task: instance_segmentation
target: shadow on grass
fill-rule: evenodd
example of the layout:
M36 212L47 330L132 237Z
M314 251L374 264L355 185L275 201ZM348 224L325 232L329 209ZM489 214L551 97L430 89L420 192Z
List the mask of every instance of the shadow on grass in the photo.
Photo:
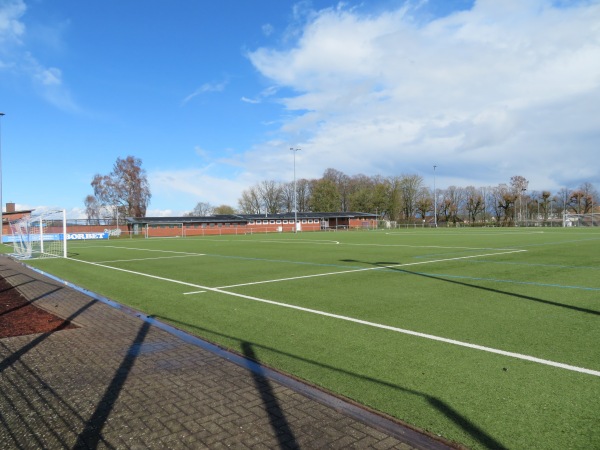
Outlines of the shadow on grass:
M402 392L422 398L430 405L477 441L486 448L501 449L506 449L506 447L464 416L450 405L439 399L419 391L402 387L382 380L329 365L325 363L313 360L300 356L278 350L274 348L254 343L250 343L242 339L178 320L163 316L151 316L153 317L189 330L197 330L199 336L208 333L230 339L233 339L240 342L244 355L254 361L258 361L254 352L253 348L259 348L308 364L339 373L352 378L367 381L376 385Z
M532 301L573 310L576 311L596 315L600 315L600 311L574 306L530 296L504 291L497 289L481 286L465 282L449 279L442 276L407 270L400 267L395 267L393 266L403 264L396 262L370 262L354 260L341 260L345 262L351 262L365 264L381 268L406 274L419 276L436 280L450 283L466 287L473 288L485 291L509 296L525 300Z

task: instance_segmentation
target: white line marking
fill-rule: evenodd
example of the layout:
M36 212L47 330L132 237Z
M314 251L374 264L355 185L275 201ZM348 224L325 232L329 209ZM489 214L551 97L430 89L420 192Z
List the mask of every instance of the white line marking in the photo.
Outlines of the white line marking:
M187 292L183 293L183 295L189 295L202 293L206 293L208 291L202 290L201 291L197 291Z
M502 248L480 247L454 246L428 245L419 245L397 244L377 244L371 243L367 244L355 243L346 243L342 245L355 246L361 246L384 247L395 247L418 248L432 248L439 249L462 250L471 250L504 251L515 251L515 248Z
M257 242L280 243L300 243L307 244L305 243L314 244L332 244L337 245L341 243L339 241L331 240L318 240L296 239L273 239L269 240L249 241L245 242Z
M185 252L169 250L150 249L146 248L129 247L117 246L111 246L105 245L107 246L99 246L97 247L104 248L115 248L125 250L132 250L152 252L163 253L175 254L192 255L198 255L198 253L192 252Z
M373 327L445 343L501 355L513 358L537 363L576 372L600 377L600 371L575 366L522 354L469 343L414 331L385 325L354 318L298 306L250 296L227 291L217 288L212 288L195 284L144 273L76 259L71 260L83 263L132 274L192 287L258 302L315 314Z
M110 263L121 262L140 261L144 261L164 259L183 258L198 256L207 256L204 254L185 254L187 255L175 256L154 257L148 258L134 258L130 259L112 260L100 261L97 263Z
M414 262L412 263L403 263L391 265L385 265L374 267L347 270L325 273L308 275L271 280L267 280L226 286L221 286L220 289L225 289L229 288L246 286L260 284L270 283L282 281L287 281L317 277L342 274L384 269L389 268L403 267L417 265L465 259L480 257L491 256L520 252L524 252L527 250L514 250L505 252L480 255L474 255L450 258L435 260Z
M455 236L462 237L466 236L460 231L440 231L433 234L425 234L419 231L405 231L407 232L399 231L393 232L385 232L386 235L394 235L398 236L410 234L416 234L429 237L434 237L442 235L447 236ZM501 232L497 231L483 232L474 232L468 231L469 235L482 235L486 236L495 235L499 235L503 234L512 235L523 234L527 235L532 234L543 234L545 231L507 231Z

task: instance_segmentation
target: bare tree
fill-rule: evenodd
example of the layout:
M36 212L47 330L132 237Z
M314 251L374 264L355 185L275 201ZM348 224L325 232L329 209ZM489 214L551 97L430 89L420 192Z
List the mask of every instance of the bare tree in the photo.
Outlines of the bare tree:
M387 198L388 200L385 209L387 218L392 221L396 221L400 220L402 211L401 181L401 177L397 176L393 176L386 179L387 189Z
M276 214L281 211L283 202L283 190L281 184L275 181L272 180L268 181L264 181L259 184L257 188L266 212L272 214Z
M260 214L262 205L260 195L256 186L255 186L243 191L242 196L238 201L240 213L245 214Z
M88 220L100 219L100 212L101 206L98 202L95 196L89 194L84 200L85 209Z
M471 225L475 224L477 216L483 211L484 205L484 200L480 190L472 186L468 186L465 190L465 194L466 198L465 202L465 206Z
M107 175L96 174L91 184L94 190L94 195L99 205L109 207L116 207L117 210L130 217L144 217L151 197L150 189L145 170L141 168L142 163L141 159L128 155L125 159L117 158L111 173Z
M421 217L425 221L427 214L431 211L433 211L433 202L431 192L428 187L422 187L419 191L417 196L416 205L416 211Z
M210 216L214 214L214 208L210 203L206 202L198 202L194 209L185 216L190 216L205 217Z
M592 184L587 182L582 184L579 188L571 193L570 200L570 204L574 211L578 214L586 214L591 213L594 206L598 202L594 200L597 196L597 193L595 189Z
M599 201L598 196L598 192L592 184L588 182L586 182L581 185L579 189L585 194L585 213L589 213L593 212L594 207L598 205Z
M463 206L463 202L465 197L463 188L454 186L449 186L443 193L443 199L442 210L445 216L446 221L450 221L456 224L460 220L459 213Z
M310 210L310 205L311 187L310 181L306 179L301 179L296 182L297 202L298 212L305 212Z
M402 209L405 220L409 221L414 220L416 211L416 203L418 194L423 184L423 178L419 175L402 175L400 182L400 194L402 202Z
M289 182L287 183L283 183L281 186L282 209L286 212L294 212L294 182Z

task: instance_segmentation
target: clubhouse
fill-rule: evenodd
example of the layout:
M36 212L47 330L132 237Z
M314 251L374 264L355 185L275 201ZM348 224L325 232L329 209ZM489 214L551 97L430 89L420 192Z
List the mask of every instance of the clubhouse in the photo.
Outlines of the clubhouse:
M294 232L294 223L298 231L313 231L344 230L376 227L377 214L354 212L325 212L304 212L296 214L292 213L266 214L242 214L220 215L201 217L193 216L171 217L155 217L127 218L127 225L132 234L145 234L149 237L184 236L234 234L244 234L278 232Z

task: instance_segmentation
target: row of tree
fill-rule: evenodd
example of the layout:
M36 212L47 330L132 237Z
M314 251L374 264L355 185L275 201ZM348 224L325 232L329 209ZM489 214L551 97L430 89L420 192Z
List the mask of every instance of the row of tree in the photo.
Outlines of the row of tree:
M509 183L485 187L468 187L451 186L445 189L436 189L435 194L421 176L412 174L388 177L359 175L350 176L331 168L325 171L322 178L310 180L305 179L297 180L295 192L293 182L285 183L273 181L264 181L245 190L238 202L238 212L248 214L293 212L295 200L298 212L337 212L358 211L378 214L380 218L401 223L434 220L441 222L467 222L471 224L490 221L507 226L519 221L529 220L546 221L561 217L565 213L589 214L598 203L598 193L592 184L586 182L573 191L565 188L555 193L548 191L528 191L528 180L522 176L513 176Z
M359 175L350 176L330 167L319 179L301 179L296 182L263 181L243 191L236 208L228 205L213 206L206 202L199 202L187 216L208 216L218 214L274 214L286 212L341 212L351 211L373 213L384 219L401 223L422 221L484 223L492 222L506 226L525 220L546 221L562 217L566 213L587 214L592 212L598 203L598 193L591 183L584 183L576 189L563 188L558 192L528 190L529 181L522 176L512 176L509 183L486 187L463 187L453 186L433 192L421 176L412 174L388 177ZM96 174L91 183L94 194L86 197L84 201L88 219L99 219L107 217L144 217L151 197L150 189L145 170L141 166L141 159L129 156L124 159L117 158L112 171L107 175Z

